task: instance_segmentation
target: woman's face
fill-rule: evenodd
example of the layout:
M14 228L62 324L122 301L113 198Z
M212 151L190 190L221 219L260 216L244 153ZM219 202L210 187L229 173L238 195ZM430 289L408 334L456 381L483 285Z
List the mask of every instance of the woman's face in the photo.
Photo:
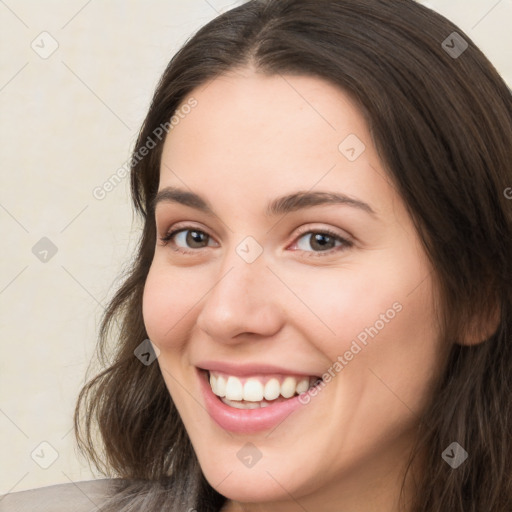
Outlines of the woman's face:
M278 510L317 510L338 510L362 502L374 510L392 510L413 435L441 364L441 347L434 317L433 272L403 203L391 183L373 145L371 134L359 110L344 92L317 77L265 76L246 69L217 78L192 93L194 108L186 108L164 143L156 208L157 239L155 253L144 290L143 313L148 335L161 352L157 360L170 393L179 411L207 480L223 495L242 502L289 502L291 507ZM321 376L323 380L309 394L302 391ZM207 369L216 379L215 394L209 384ZM179 231L166 242L160 240L174 230ZM229 406L218 397L228 392Z

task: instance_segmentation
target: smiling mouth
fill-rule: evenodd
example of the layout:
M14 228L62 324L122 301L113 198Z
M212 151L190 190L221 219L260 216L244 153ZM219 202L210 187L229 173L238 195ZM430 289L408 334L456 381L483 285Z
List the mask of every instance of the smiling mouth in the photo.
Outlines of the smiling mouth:
M206 377L214 394L226 405L239 409L253 409L265 407L285 401L308 391L322 382L321 377L315 376L260 375L248 377L239 377L216 371L205 371Z

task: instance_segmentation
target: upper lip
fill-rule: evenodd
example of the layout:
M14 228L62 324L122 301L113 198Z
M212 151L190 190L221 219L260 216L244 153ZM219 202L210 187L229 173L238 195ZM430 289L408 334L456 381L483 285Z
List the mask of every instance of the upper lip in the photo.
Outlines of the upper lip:
M287 368L280 367L264 363L232 363L224 361L202 361L195 364L199 369L211 371L217 371L225 373L229 375L238 376L247 376L259 374L275 374L290 375L313 376L320 376L313 372L308 372Z

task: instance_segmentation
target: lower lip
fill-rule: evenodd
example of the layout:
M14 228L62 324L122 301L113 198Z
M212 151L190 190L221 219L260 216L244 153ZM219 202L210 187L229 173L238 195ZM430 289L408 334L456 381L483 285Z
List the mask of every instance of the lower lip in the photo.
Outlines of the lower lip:
M284 419L303 405L299 400L299 395L282 402L270 405L264 408L248 409L239 409L231 407L223 403L218 396L214 394L208 381L208 377L207 372L197 369L201 387L201 390L205 400L206 409L211 417L219 426L228 431L239 433L253 433L273 428L281 423Z

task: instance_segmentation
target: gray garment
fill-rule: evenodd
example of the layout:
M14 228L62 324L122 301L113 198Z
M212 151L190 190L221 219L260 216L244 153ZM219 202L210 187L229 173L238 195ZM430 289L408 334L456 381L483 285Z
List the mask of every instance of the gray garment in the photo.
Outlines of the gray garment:
M60 484L22 491L14 492L0 496L0 512L100 512L102 504L108 495L109 485L112 479L99 479L87 481Z

